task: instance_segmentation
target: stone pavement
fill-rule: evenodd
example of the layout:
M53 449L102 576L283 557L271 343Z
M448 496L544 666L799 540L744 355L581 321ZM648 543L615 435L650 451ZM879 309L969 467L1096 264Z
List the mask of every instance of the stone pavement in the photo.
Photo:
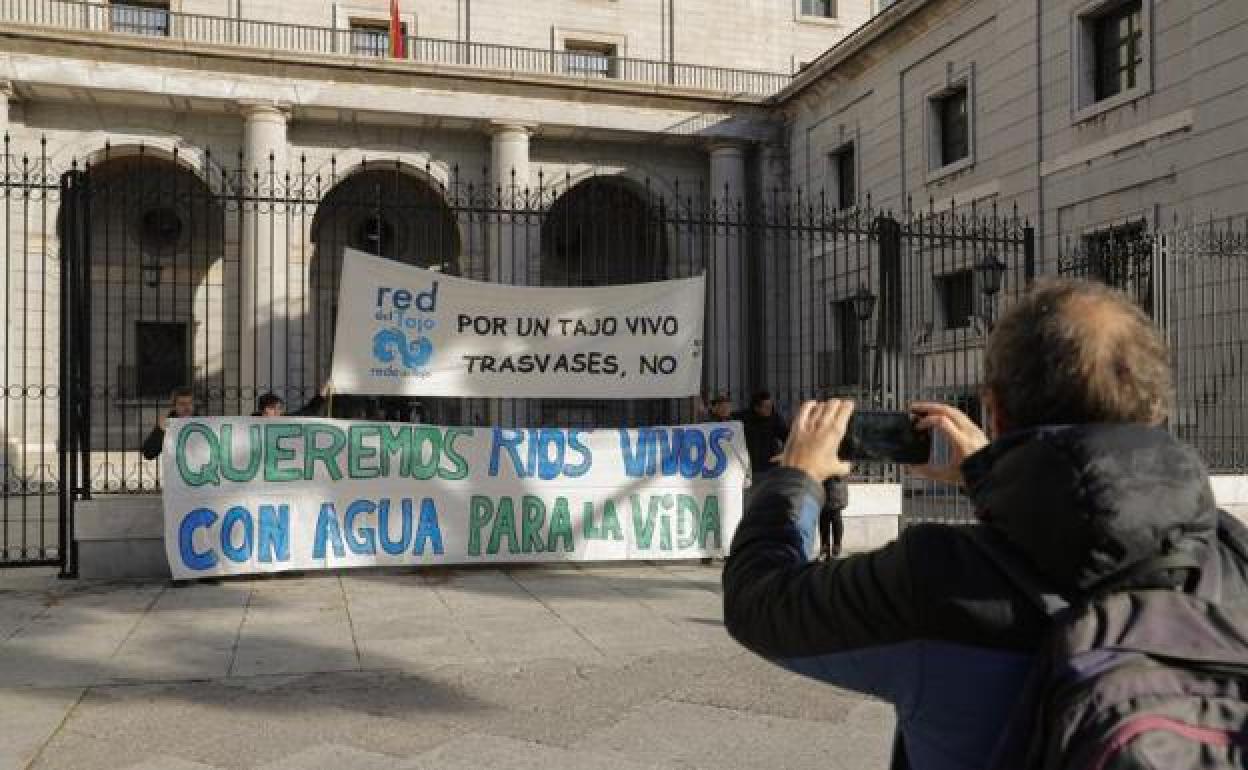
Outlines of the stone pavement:
M638 768L808 768L857 770L886 766L893 721L890 707L791 676L736 647L722 628L718 565L640 565L349 573L188 585L58 581L50 571L0 571L0 769L179 770L258 768L265 770L476 770L632 770Z

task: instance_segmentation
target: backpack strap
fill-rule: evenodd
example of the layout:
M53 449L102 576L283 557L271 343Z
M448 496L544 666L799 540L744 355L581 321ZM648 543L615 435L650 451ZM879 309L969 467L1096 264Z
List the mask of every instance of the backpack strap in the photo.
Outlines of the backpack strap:
M983 525L971 525L965 528L970 540L1007 578L1012 585L1017 589L1035 606L1051 618L1067 609L1071 605L1065 598L1044 584L1042 580L1035 574L1034 569L1013 552L1000 535Z
M1100 582L1093 587L1093 594L1103 596L1124 588L1145 577L1168 571L1187 571L1195 573L1195 578L1189 580L1184 587L1189 588L1194 585L1196 580L1203 571L1202 565L1195 557L1181 553L1173 553L1154 557L1138 562Z

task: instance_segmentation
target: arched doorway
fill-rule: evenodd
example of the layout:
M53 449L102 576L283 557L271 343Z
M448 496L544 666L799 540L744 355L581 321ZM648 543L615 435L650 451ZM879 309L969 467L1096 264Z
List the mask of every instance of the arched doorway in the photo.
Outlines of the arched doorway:
M672 274L668 237L659 209L640 186L622 177L594 177L573 185L550 206L541 228L541 282L548 286L605 286L663 280ZM529 407L529 422L562 427L621 427L671 422L679 407L668 400L620 401L561 400L536 402Z
M544 286L602 286L663 280L670 272L668 242L656 207L634 183L618 177L594 177L574 185L554 202L545 217L541 232L541 275Z
M238 369L236 297L228 292L226 218L222 200L196 173L171 159L144 151L130 153L114 151L87 172L90 339L87 346L91 383L92 485L99 491L156 489L158 476L155 464L141 460L136 450L169 403L173 389L191 387L200 413L221 414L234 402Z
M328 377L332 354L342 259L346 247L405 263L459 275L462 250L458 224L440 189L426 177L397 167L384 169L366 168L348 175L325 195L317 206L309 235L313 250L309 271L313 333L309 341L308 364L314 381L323 382ZM334 415L454 423L460 414L454 399L377 399L335 396Z

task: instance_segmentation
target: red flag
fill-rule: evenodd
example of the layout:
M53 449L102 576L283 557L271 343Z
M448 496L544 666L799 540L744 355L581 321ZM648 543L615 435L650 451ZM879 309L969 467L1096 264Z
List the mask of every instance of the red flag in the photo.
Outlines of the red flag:
M390 0L390 24L389 31L390 55L395 58L406 58L406 41L403 32L403 27L400 20L398 0Z

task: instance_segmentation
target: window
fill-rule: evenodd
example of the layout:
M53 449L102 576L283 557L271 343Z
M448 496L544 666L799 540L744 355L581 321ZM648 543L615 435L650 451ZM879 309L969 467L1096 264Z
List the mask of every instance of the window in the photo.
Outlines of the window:
M945 329L961 329L968 328L974 315L974 275L972 269L958 271L937 277L936 282L938 297Z
M1152 72L1149 31L1152 23L1152 2L1143 0L1090 0L1074 11L1072 18L1072 49L1075 55L1071 57L1072 115L1076 122L1093 117L1148 93L1152 87Z
M382 20L352 20L350 26L351 54L358 56L385 57L390 56L390 26L388 21ZM407 23L400 23L400 34L407 37Z
M939 136L939 167L945 167L967 158L969 154L969 125L967 89L964 85L937 98L935 106Z
M831 306L834 332L833 342L836 347L825 352L825 384L830 387L858 385L862 383L861 375L863 351L861 339L862 325L857 316L853 299L833 302Z
M1084 236L1082 252L1068 268L1067 272L1075 274L1079 277L1098 281L1125 292L1147 311L1152 311L1152 270L1153 244L1144 221L1135 221Z
M1135 0L1117 6L1100 16L1089 20L1093 27L1095 70L1095 100L1101 101L1137 87L1143 62L1142 47L1142 0Z
M835 196L833 202L836 209L844 210L854 207L857 202L856 177L856 156L854 143L849 143L831 154L829 158L829 169L831 176L830 192Z
M608 78L616 76L614 62L618 48L613 44L568 41L564 44L566 53L564 59L566 73L583 77Z
M112 3L109 8L111 27L113 31L139 35L166 37L170 35L170 15L168 2L141 0L127 0L123 3Z
M175 388L187 385L190 379L190 367L188 329L186 322L136 322L136 338L133 392L137 397L166 399L171 391Z
M800 11L802 16L810 16L822 18L835 18L835 0L801 0L800 5Z

